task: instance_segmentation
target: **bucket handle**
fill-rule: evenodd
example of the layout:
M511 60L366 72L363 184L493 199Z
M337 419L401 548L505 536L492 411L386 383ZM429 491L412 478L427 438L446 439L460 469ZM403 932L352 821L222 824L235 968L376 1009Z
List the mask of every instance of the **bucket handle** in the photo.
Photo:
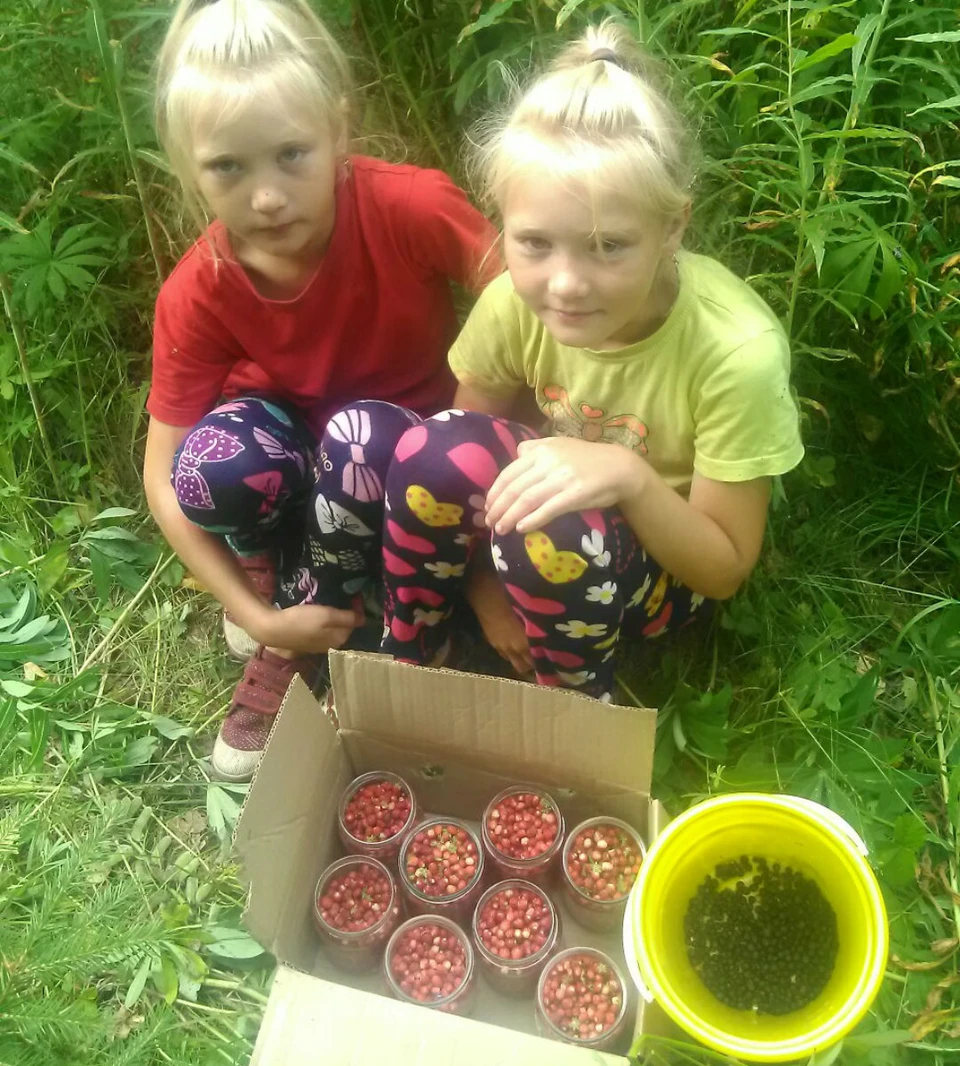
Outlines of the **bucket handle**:
M833 810L817 802L798 796L790 796L791 801L805 808L816 817L827 822L851 842L862 857L866 858L869 853L867 846L863 840L849 824Z
M622 932L624 956L629 974L642 998L648 1003L652 1003L655 997L649 990L641 974L636 956L636 949L633 942L633 923L632 918L636 903L635 897L638 893L639 881L637 881L632 888L625 913Z

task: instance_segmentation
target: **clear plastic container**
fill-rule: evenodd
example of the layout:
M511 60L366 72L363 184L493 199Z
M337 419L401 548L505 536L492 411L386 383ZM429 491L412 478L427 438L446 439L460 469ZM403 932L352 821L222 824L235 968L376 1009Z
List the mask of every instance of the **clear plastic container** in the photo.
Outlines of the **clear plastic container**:
M627 986L622 972L613 960L603 952L592 948L574 947L558 953L542 971L538 984L535 1005L537 1028L542 1036L594 1050L619 1050L627 1037Z
M481 834L487 860L499 878L518 878L540 884L548 883L556 871L562 847L564 825L562 815L554 799L544 790L531 786L518 785L505 789L492 799L483 814Z
M469 938L455 922L432 914L410 918L396 930L388 943L384 959L384 972L387 984L393 996L402 1001L456 1014L468 1014L472 1008L475 983L474 954ZM429 966L420 966L425 958Z
M579 923L592 930L605 931L622 925L628 897L635 881L645 854L643 841L635 829L620 819L603 816L581 822L569 832L563 849L562 872L565 893L573 914Z
M487 889L481 897L474 912L472 925L473 941L480 972L497 991L510 995L528 995L532 993L542 970L560 944L560 919L556 908L543 889L529 881L512 879L498 883Z
M378 860L363 856L348 856L329 865L319 878L314 896L313 921L324 949L338 967L354 972L360 972L374 968L379 962L386 944L400 922L400 897L395 878L384 864Z
M411 787L399 776L387 771L373 771L361 775L354 779L343 793L338 810L338 828L341 841L347 853L371 856L390 865L395 861L407 835L416 823L418 812L417 798Z
M467 927L482 889L483 854L479 838L465 822L447 817L438 817L422 822L407 837L400 852L399 869L400 884L409 913L445 916Z

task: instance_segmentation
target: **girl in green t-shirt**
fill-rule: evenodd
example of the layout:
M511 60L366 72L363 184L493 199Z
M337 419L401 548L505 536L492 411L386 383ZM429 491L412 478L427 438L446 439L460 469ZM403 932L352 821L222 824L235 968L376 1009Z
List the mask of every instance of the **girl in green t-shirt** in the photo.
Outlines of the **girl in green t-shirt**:
M459 384L456 407L406 432L389 470L383 556L386 592L384 651L404 661L425 663L441 659L463 600L473 608L490 643L522 673L535 672L538 683L570 687L609 700L613 682L613 658L622 633L658 638L705 613L703 602L733 596L758 561L773 480L802 459L797 410L789 389L789 350L782 328L769 308L746 284L712 259L683 251L680 244L690 215L691 151L678 116L652 82L646 63L622 27L607 21L565 50L506 117L480 140L479 164L485 190L501 216L506 272L485 290L449 356ZM519 400L532 394L545 420L543 436L507 419Z

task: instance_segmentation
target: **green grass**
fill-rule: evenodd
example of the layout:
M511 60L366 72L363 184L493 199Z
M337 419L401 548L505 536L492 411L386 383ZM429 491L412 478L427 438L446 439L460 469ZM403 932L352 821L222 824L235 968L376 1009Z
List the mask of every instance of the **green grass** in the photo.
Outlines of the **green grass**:
M457 169L462 128L504 91L500 63L519 69L551 51L557 19L564 33L611 9L632 21L675 75L681 100L700 120L705 156L692 241L747 275L791 325L810 458L785 482L760 570L706 638L628 657L621 679L637 700L662 707L654 786L673 811L723 789L783 789L824 801L848 818L868 840L890 913L893 951L882 993L857 1034L816 1062L944 1066L960 1053L960 850L960 511L958 492L956 203L960 79L954 9L931 1L868 0L855 4L734 0L597 3L330 0L320 6L340 25L364 86L355 108L368 150ZM228 841L244 792L210 783L205 759L238 672L225 660L213 603L189 584L147 517L138 485L150 318L158 278L183 248L175 201L149 125L148 70L168 8L127 0L23 0L0 13L0 268L5 296L0 338L0 1066L237 1063L249 1052L269 985L270 963L238 928L244 896ZM695 1047L659 1043L645 1049L653 1062L709 1062Z

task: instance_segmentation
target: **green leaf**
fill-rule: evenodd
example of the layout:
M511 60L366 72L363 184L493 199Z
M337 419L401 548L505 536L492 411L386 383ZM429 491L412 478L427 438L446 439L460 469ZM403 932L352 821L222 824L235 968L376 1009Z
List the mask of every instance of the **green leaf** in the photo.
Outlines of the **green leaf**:
M833 95L852 82L852 75L846 75L833 76L825 78L793 93L792 96L786 97L783 102L783 106L790 104L796 106L809 100L818 98L828 95Z
M153 959L149 956L145 956L141 961L124 999L124 1007L128 1010L132 1009L140 999L153 966Z
M176 966L169 956L164 955L161 960L159 968L154 968L150 975L154 985L167 1005L172 1005L177 997L179 989L179 978Z
M950 110L960 108L960 94L927 104L913 111L908 113L907 117L913 117L924 112L935 110Z
M109 601L112 579L110 564L106 555L97 548L91 544L89 551L91 573L97 597L100 604L104 605Z
M928 834L925 825L917 816L910 814L904 814L895 820L893 830L893 836L896 843L906 848L916 851L926 842Z
M559 30L564 24L576 11L580 7L587 1L585 0L567 0L556 16L555 28Z
M158 739L152 736L140 736L127 745L124 751L124 765L130 767L146 765L150 762L158 746Z
M132 517L138 513L136 510L130 508L117 506L119 507L111 507L104 510L99 513L92 519L92 523L95 523L116 518Z
M5 144L0 141L0 160L5 160L21 168L26 169L36 175L40 175L40 171L31 163Z
M845 1042L850 1049L857 1050L895 1046L913 1040L913 1035L910 1030L900 1029L892 1030L879 1030L871 1033L855 1034L846 1038Z
M906 281L906 276L892 250L886 242L881 242L880 247L882 260L881 271L873 297L876 308L878 314L887 310L894 296L903 288Z
M220 925L214 925L210 930L213 940L206 946L209 952L223 959L243 960L257 958L265 953L261 945L244 931Z
M924 33L897 38L900 41L910 41L924 43L951 43L960 41L960 30L953 30L928 33Z
M481 30L487 28L499 22L502 16L513 7L517 0L498 0L472 23L462 29L457 39L457 45Z
M58 542L53 545L45 554L38 567L36 573L39 591L41 595L45 595L55 588L66 572L69 562L69 548L66 543Z
M795 74L811 68L853 47L858 39L854 33L847 33L839 36L799 61L794 67Z
M208 823L222 843L228 843L240 813L240 806L227 791L218 785L211 783L207 789L207 813Z
M0 228L20 234L26 235L30 232L12 216L0 210Z
M162 715L146 715L145 718L149 725L165 738L169 740L175 740L193 735L194 729Z

